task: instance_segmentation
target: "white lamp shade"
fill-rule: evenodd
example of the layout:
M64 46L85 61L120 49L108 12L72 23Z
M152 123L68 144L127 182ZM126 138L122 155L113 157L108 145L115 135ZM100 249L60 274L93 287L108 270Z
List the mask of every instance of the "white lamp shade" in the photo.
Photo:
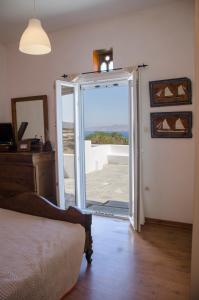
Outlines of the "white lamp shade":
M41 24L40 20L34 18L29 20L28 26L23 33L20 40L19 46L19 50L24 53L34 55L39 55L46 54L50 52L51 52L51 45L48 37Z

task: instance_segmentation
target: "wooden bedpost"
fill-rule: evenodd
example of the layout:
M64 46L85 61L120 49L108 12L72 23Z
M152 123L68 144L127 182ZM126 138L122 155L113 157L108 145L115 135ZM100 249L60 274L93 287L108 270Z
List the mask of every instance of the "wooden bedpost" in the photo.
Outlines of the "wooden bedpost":
M92 260L92 256L93 252L92 245L93 241L92 240L91 230L92 220L92 214L87 214L87 225L86 234L85 249L85 253L88 264L91 264Z
M70 206L67 210L63 210L53 204L46 199L34 193L27 192L25 193L19 194L15 196L6 198L5 196L0 198L0 208L8 209L11 210L31 215L57 220L64 221L76 224L82 225L85 229L86 236L85 241L85 245L84 250L88 264L91 264L92 260L92 255L93 251L92 246L92 236L91 232L92 218L92 214L83 213L78 209Z

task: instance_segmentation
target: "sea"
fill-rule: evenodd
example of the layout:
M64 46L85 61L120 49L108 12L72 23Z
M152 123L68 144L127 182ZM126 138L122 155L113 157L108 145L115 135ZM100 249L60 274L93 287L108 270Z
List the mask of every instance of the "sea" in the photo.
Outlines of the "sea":
M117 132L121 134L126 138L129 138L129 132L127 131L115 131L113 132ZM101 132L103 131L88 131L84 131L84 135L85 137L89 135L90 134L94 133L95 132ZM110 133L112 131L104 131L103 132L107 133Z

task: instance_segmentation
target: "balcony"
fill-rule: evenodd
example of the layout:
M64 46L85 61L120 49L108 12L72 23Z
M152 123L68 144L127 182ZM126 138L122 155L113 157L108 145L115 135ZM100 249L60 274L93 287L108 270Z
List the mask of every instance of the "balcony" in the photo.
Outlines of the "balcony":
M86 207L96 213L112 215L121 215L125 216L128 215L129 187L128 169L129 155L129 145L100 145L92 144L91 141L85 140L85 162L86 184ZM74 166L74 154L68 154L64 153L64 165L65 187L65 198L67 203L74 204L75 199Z

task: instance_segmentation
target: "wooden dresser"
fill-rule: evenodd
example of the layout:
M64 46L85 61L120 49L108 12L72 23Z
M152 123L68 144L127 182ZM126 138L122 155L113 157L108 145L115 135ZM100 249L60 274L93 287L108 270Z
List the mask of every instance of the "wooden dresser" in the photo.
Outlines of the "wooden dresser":
M0 195L6 196L10 196L24 192L30 191L35 192L56 204L55 161L53 152L42 152L38 153L26 152L10 152L6 153L0 153Z

